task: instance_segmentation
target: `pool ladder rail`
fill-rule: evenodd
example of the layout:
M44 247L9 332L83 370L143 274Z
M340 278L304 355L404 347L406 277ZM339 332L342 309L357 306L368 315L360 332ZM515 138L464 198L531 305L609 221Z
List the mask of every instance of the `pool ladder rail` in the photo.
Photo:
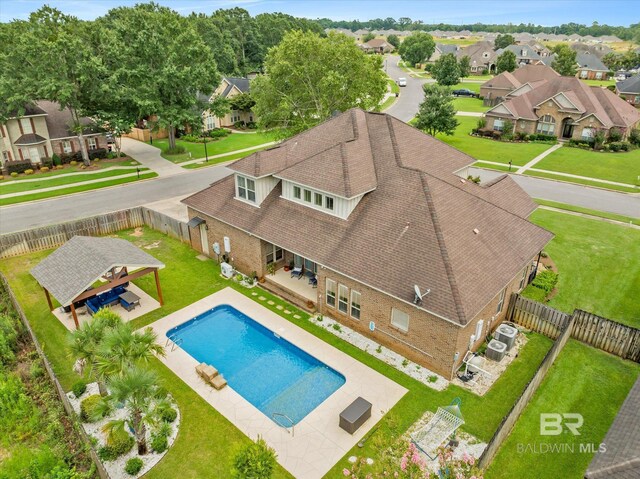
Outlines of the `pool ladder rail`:
M183 343L183 338L178 338L174 341L172 338L168 337L165 343L165 348L168 346L171 341L171 351L172 352Z
M295 424L292 419L285 414L284 413L272 412L271 416L274 422L286 430L291 433L292 437L294 436L294 432ZM277 417L281 417L286 419L292 424L289 426L287 426L281 423L277 418Z

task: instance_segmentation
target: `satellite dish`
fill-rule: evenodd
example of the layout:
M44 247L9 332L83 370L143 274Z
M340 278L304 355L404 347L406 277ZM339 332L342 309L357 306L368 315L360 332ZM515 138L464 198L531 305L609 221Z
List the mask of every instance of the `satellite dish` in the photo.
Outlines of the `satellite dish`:
M414 302L415 304L419 304L421 303L423 298L430 293L430 289L427 289L425 293L423 294L422 294L418 285L414 285L414 289L415 295Z

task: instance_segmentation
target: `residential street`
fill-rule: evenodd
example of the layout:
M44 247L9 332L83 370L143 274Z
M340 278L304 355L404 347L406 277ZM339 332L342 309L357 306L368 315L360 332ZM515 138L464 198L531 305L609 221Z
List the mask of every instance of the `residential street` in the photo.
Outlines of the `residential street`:
M400 87L400 96L392 106L384 112L406 122L414 118L418 110L418 104L422 101L423 97L422 85L429 81L412 77L406 72L399 68L397 64L400 59L398 55L390 55L386 61L386 71L389 77L397 81L398 78L403 77L407 79L407 87Z

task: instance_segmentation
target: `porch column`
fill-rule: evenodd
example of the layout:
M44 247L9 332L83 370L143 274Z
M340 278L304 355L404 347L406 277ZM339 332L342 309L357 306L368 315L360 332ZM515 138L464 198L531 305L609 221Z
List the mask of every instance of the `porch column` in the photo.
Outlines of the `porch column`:
M155 279L157 291L159 302L162 307L163 304L163 300L161 288L159 278L158 269L155 269L154 272Z
M46 288L43 288L46 296L47 301L50 311L53 311L54 308L53 307L49 292L48 291Z
M76 331L79 327L79 323L78 320L74 303L72 302L70 307L71 309L72 317L73 317L76 329Z

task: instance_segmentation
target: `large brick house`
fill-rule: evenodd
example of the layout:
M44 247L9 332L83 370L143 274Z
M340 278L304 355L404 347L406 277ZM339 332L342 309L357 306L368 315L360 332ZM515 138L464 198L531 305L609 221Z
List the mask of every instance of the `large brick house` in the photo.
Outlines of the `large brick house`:
M616 127L625 139L632 129L637 128L640 122L640 112L608 89L589 85L575 77L560 77L524 85L508 94L505 100L485 113L486 128L502 132L507 121L512 123L514 132L521 132L529 134L538 133L553 135L561 139L588 140L599 130L606 132Z
M530 86L535 86L537 82L545 80L552 80L560 76L555 70L543 64L529 64L517 68L512 72L505 71L482 84L480 88L480 97L490 100L503 99L512 92L526 84Z
M23 114L19 116L10 117L5 124L0 124L0 160L3 166L7 161L20 161L29 160L35 165L41 164L43 158L49 158L55 153L59 156L70 154L80 151L79 139L72 128L73 123L71 112L67 109L61 110L58 103L46 101L39 101L31 105L27 105ZM107 148L107 141L104 133L94 131L91 127L92 121L85 117L80 119L81 123L87 127L83 133L87 151L99 148Z
M524 288L539 254L553 235L527 220L537 204L507 175L481 186L465 179L467 169L475 159L388 115L352 109L269 149L248 156L230 165L233 174L182 201L188 206L193 247L212 256L215 243L237 270L265 278L264 286L296 303L319 311L446 377L451 377L468 349L476 349L505 316L509 295ZM282 268L291 264L302 269L309 278L293 279ZM416 285L424 297L416 299Z

